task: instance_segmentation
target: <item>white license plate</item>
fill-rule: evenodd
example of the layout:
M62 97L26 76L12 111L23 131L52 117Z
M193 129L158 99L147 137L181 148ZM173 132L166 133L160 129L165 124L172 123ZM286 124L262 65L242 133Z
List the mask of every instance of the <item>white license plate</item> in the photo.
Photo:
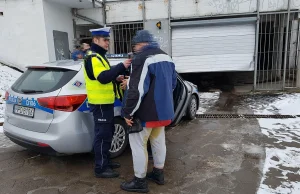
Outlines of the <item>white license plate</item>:
M24 116L31 117L33 118L34 116L35 109L33 108L27 107L16 105L14 107L14 111L12 111L16 114Z

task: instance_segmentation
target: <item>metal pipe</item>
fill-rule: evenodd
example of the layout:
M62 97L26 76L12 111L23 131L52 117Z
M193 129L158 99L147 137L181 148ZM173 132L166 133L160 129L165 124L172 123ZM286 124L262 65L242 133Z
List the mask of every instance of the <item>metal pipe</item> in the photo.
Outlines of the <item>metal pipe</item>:
M168 16L169 32L169 55L172 56L172 35L171 20L171 0L168 0Z
M83 20L86 21L87 21L94 24L99 25L102 27L103 27L103 23L102 25L101 23L97 21L92 19L85 16L83 16L77 13L77 9L72 9L73 15L73 16Z
M260 16L260 0L257 0L257 14L256 31L255 48L255 54L254 59L255 57L254 68L254 88L252 89L256 90L257 88L257 72L258 66L257 68L258 64L258 51L259 47L258 49L259 41L259 32Z
M142 10L143 24L144 29L145 28L146 16L145 4L145 0L142 0Z
M78 40L77 39L77 33L76 22L74 18L73 20L73 31L74 39Z
M97 7L95 5L95 0L92 0L93 8Z
M103 21L103 25L106 27L107 22L106 24L107 21L106 20L107 15L106 17L106 0L102 0L102 9Z
M279 80L282 80L282 58L283 52L284 36L284 28L286 15L284 14L280 22L281 22L280 29L279 51L279 56L278 60L277 67L278 70L277 75L279 78Z
M289 23L290 17L290 6L291 0L288 0L288 11L287 22L285 42L285 50L284 63L284 67L283 71L284 69L283 79L283 83L282 88L283 86L282 90L284 90L285 89L286 75L287 58L288 54L288 47L289 33L290 21Z
M298 37L297 40L296 56L295 63L296 61L296 69L297 67L296 72L297 70L296 77L296 87L298 87L299 89L300 85L300 74L299 59L299 46L300 30L299 31L300 27L300 23L298 19L298 23L297 36ZM298 17L299 19L299 16Z

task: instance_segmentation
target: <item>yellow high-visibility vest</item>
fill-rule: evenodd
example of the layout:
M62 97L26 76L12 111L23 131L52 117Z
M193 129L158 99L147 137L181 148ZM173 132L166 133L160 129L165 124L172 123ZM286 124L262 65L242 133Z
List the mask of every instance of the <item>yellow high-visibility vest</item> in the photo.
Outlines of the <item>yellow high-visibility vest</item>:
M101 72L108 70L110 70L110 66L102 56L98 54L91 51L89 51L86 56L86 58L91 57L93 72L88 74L85 67L86 63L85 59L84 66L84 76L86 84L86 88L88 100L88 103L97 105L100 104L113 104L115 100L116 95L118 96L114 91L114 83L110 82L106 84L101 84L97 79Z

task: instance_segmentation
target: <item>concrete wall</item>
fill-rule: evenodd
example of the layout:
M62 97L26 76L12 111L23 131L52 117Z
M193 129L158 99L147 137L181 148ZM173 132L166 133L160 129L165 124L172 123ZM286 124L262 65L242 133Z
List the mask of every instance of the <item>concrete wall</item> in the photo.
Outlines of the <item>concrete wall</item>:
M88 18L92 19L101 23L102 25L103 23L103 13L102 8L93 8L89 9L80 9L78 10L78 14L79 14ZM93 24L91 23L78 18L75 18L75 21L77 25L82 25Z
M74 46L73 45L74 36L73 23L73 17L71 12L71 8L55 3L45 0L44 0L43 4L44 12L45 25L46 29L47 41L49 57L48 61L52 61L56 60L54 43L53 34L53 30L64 32L68 33L69 46L69 50L72 51Z
M48 61L48 51L44 18L43 8L43 4L42 0L8 0L10 1L0 0L0 11L4 12L4 16L0 16L0 61L11 64L18 67L22 69L27 65L38 64Z
M190 18L207 16L218 15L232 14L241 13L248 13L255 12L257 7L257 0L171 0L171 17L174 19ZM142 10L143 6L142 1L135 1L107 1L106 5L107 15L107 23L114 23L136 21L140 21L143 19L142 14ZM146 15L147 20L159 19L168 18L168 0L149 0L145 1ZM287 9L287 4L288 0L261 0L261 11L276 11L283 10ZM300 0L291 0L291 9L300 9Z
M168 22L170 22L166 19L162 19L164 20L149 20L146 22L145 23L145 29L150 31L154 36L154 37L160 45L160 48L167 53L170 54L170 50L169 37L170 37L169 32L169 27ZM160 21L162 25L160 30L158 27L157 29L156 23Z

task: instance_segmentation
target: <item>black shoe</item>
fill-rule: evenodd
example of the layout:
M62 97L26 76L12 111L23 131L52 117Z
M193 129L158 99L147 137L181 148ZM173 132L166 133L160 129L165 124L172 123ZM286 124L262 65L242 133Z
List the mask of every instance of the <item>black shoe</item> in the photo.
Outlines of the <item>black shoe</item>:
M146 177L147 179L152 181L158 184L159 185L164 185L165 183L164 178L164 174L162 169L153 168L153 171L149 173L148 172Z
M141 178L143 179L135 177L134 178L133 180L129 182L125 182L121 184L121 189L122 189L129 192L134 192L145 193L149 192L148 185L146 178Z
M98 178L114 178L119 177L119 173L115 171L110 168L107 168L106 170L100 173L95 172L95 177Z
M108 166L112 169L120 168L121 166L118 162L114 162L113 161L109 162Z

